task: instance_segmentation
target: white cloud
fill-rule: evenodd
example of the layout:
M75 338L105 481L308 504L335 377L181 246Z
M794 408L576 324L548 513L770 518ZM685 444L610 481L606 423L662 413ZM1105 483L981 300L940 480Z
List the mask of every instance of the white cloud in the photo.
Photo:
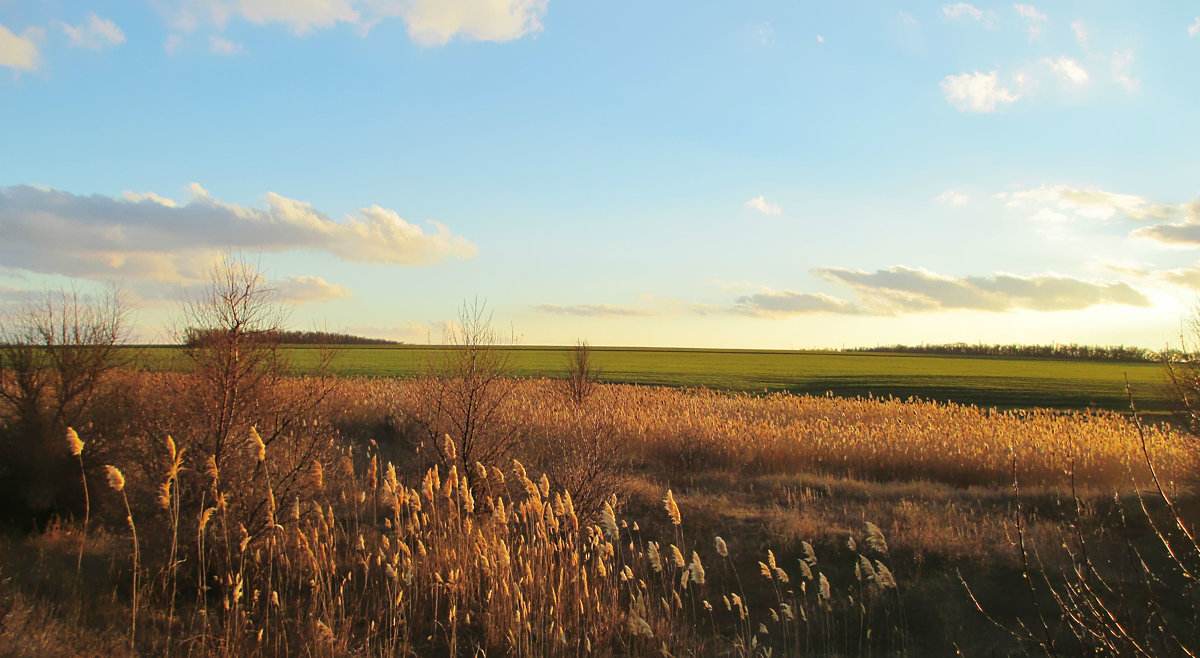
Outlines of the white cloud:
M0 66L32 71L38 68L40 58L38 48L35 42L42 34L42 29L35 27L28 28L19 36L12 32L2 24L0 24Z
M1031 221L1044 223L1059 224L1066 223L1072 221L1072 218L1063 213L1052 210L1048 208L1041 208L1027 218Z
M284 24L296 35L305 35L316 29L328 28L341 24L352 25L360 35L366 36L374 25L387 18L398 17L405 21L410 38L423 46L441 46L456 38L471 41L509 41L542 31L549 0L168 0L169 21L175 29L188 32L208 23L222 29L234 15L254 24Z
M324 278L312 276L290 276L283 279L275 281L274 286L280 300L293 304L299 304L349 298L353 296L348 289L340 285L328 283Z
M745 202L746 206L766 215L780 215L783 209L778 205L767 201L764 196L760 195Z
M1089 75L1086 69L1077 61L1072 58L1062 55L1055 59L1047 58L1043 58L1043 62L1049 66L1053 71L1072 83L1077 85L1085 83L1089 80Z
M1007 206L1035 213L1030 219L1062 221L1062 218L1105 221L1120 217L1141 221L1153 219L1168 219L1178 216L1185 211L1185 206L1178 204L1156 204L1142 196L1111 192L1093 188L1082 189L1059 184L995 195L1005 201ZM1047 208L1059 211L1054 215L1036 215Z
M130 191L126 191L122 193L121 199L134 203L138 203L144 201L151 201L167 207L174 208L179 205L173 200L150 192L138 193Z
M947 18L955 20L969 19L982 23L985 29L991 29L995 26L996 16L994 12L989 10L985 12L971 4L963 2L944 5L940 8Z
M806 293L784 290L786 291L769 291L737 298L733 311L743 314L764 317L784 317L796 315L819 313L854 314L861 314L865 312L863 308L851 302L820 293Z
M170 34L165 40L163 45L164 51L170 54L174 54L183 43L183 38L176 34Z
M919 21L911 14L902 10L898 12L897 16L900 22L905 26L913 29L919 25Z
M1087 41L1088 37L1087 29L1081 20L1076 20L1071 23L1071 27L1080 46L1086 50L1088 45Z
M820 43L824 43L825 39L822 35L818 34L815 39Z
M354 9L351 0L240 0L238 12L247 20L256 24L263 24L275 22L287 24L296 35L305 35L315 27L329 27L339 22L356 23L360 20L360 13Z
M408 0L400 3L399 13L406 22L410 37L419 44L427 46L443 45L456 37L471 41L486 41L501 42L513 40L543 31L542 20L546 14L549 0Z
M948 190L933 198L933 201L947 203L954 206L965 206L969 201L968 195L952 190Z
M959 278L940 275L923 269L896 266L872 272L839 268L821 268L812 272L827 280L852 286L864 307L869 313L886 315L919 312L934 312L959 309L1004 312L1023 310L1049 311L1078 310L1100 305L1121 305L1148 307L1152 304L1145 295L1123 282L1089 281L1058 274L1027 276L1001 273L990 276L970 276Z
M1188 288L1194 290L1200 290L1200 264L1189 268L1149 272L1152 276L1172 284Z
M295 35L304 35L316 28L328 28L340 22L354 24L360 21L360 13L353 8L354 0L167 0L173 28L189 33L202 25L210 24L223 29L231 17L236 15L253 24L280 23L287 26Z
M210 52L219 55L235 55L243 52L243 48L241 44L234 43L233 41L210 34Z
M125 36L121 29L111 20L102 18L94 13L89 13L86 22L75 26L64 23L59 24L73 46L94 50L99 50L109 47L114 47L125 42Z
M983 11L968 3L960 2L952 5L943 5L941 9L944 15L949 18L959 19L960 18L970 18L974 20L979 20L984 16Z
M1188 27L1188 33L1189 37L1195 37L1200 34L1200 16L1198 16L1193 24Z
M117 198L100 195L80 196L63 191L26 186L0 187L0 233L6 237L0 244L0 265L38 272L97 279L118 278L186 283L202 280L215 254L224 249L275 252L303 249L326 252L344 261L398 265L427 265L454 258L472 258L477 247L434 221L430 233L400 218L394 211L372 205L337 222L316 210L311 205L272 193L265 194L266 208L254 208L221 202L193 183L193 198L183 205L152 193L129 193Z
M1133 50L1127 50L1124 52L1114 52L1111 60L1113 80L1131 91L1135 91L1140 85L1140 80L1132 77L1130 71L1134 57Z
M975 72L956 75L948 75L940 84L947 100L959 110L977 113L990 113L997 109L998 104L1010 104L1018 100L1022 95L1012 93L1008 88L1000 86L998 70L986 73Z
M531 307L537 311L560 315L595 317L645 317L657 315L654 311L647 309L621 305L599 304L588 304L563 306L555 304L538 304Z
M1182 210L1182 217L1171 223L1166 223L1142 228L1133 232L1132 237L1148 239L1169 246L1193 248L1200 247L1200 200L1179 206Z
M1047 22L1048 18L1045 14L1040 12L1037 8L1031 5L1019 4L1012 5L1019 15L1027 21L1029 32L1029 38L1031 41L1040 34L1042 26Z

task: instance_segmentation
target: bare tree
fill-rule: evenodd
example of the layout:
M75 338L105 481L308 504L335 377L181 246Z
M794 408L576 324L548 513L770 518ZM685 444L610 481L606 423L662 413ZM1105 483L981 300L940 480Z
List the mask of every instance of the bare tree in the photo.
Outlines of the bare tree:
M183 352L192 365L191 391L186 397L194 406L193 418L203 425L198 448L222 467L234 440L244 440L266 402L266 398L289 368L276 338L288 316L287 310L266 278L251 264L228 255L212 267L201 292L183 303L182 317L175 329L176 337L183 345Z
M497 464L521 442L525 434L521 427L503 416L514 386L509 377L509 353L503 348L515 342L511 336L503 337L492 325L493 316L485 304L476 298L472 303L463 302L456 321L447 332L447 346L438 359L429 364L418 407L409 414L425 434L441 462L446 465L455 464L470 482L475 475L474 462L488 466ZM450 436L453 445L446 445L444 436Z
M587 341L579 339L568 357L568 364L566 386L568 397L578 405L582 405L591 394L599 378L599 370L594 367L591 357L591 348Z
M327 371L335 351L319 349L317 362L308 377L293 378L291 364L279 338L290 312L269 281L255 266L229 254L211 269L206 283L197 295L185 301L174 331L192 368L177 396L187 406L187 423L170 431L187 445L193 474L211 472L210 461L225 482L237 482L231 506L253 534L270 524L264 511L276 498L288 500L315 460L325 459L333 439L333 428L309 422L334 385Z
M1165 349L1158 354L1167 374L1168 379L1175 391L1175 397L1188 432L1189 448L1195 451L1200 451L1200 308L1196 308L1183 322L1180 334L1180 344L1178 349Z
M94 296L66 290L44 292L36 301L17 307L0 317L0 419L4 420L0 436L0 479L13 488L9 494L26 500L30 511L46 509L54 505L59 492L54 468L69 457L62 438L68 426L82 426L102 392L110 372L124 364L122 345L127 342L131 309L119 289L114 286Z

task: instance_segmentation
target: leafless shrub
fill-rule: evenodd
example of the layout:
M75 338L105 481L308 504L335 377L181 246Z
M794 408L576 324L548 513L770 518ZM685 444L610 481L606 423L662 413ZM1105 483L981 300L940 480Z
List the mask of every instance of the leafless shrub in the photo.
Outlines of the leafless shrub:
M9 505L20 499L26 512L61 507L64 496L83 498L76 493L65 493L63 483L76 481L58 477L59 471L70 466L71 458L61 438L69 426L84 426L90 412L106 391L105 386L109 374L124 363L123 343L127 342L130 308L119 289L112 287L97 295L85 295L75 291L48 291L28 305L20 306L0 318L0 481Z
M590 516L598 510L608 495L621 489L628 470L628 456L622 445L617 429L607 418L603 409L573 405L559 412L564 421L557 432L540 434L531 439L529 449L530 459L535 468L547 474L555 486L570 493L581 516Z
M409 410L410 418L420 427L430 447L444 466L454 465L473 482L475 461L487 466L499 465L525 437L526 431L521 425L507 421L503 413L513 393L515 382L510 378L509 355L503 348L516 342L511 336L505 337L492 325L493 317L485 303L477 299L461 306L457 322L452 325L446 338L448 347L430 362L416 408ZM445 436L450 436L451 444L443 440Z
M565 381L565 386L568 397L577 405L582 405L592 393L599 379L599 372L592 362L590 345L587 341L579 339L568 357L567 379Z
M331 449L333 434L329 426L312 422L315 410L335 384L327 369L335 352L321 351L312 377L290 379L291 364L278 339L289 312L266 277L254 265L229 255L213 267L199 295L185 301L174 332L192 369L188 377L178 382L185 390L176 391L175 399L183 404L186 422L172 430L183 442L191 459L193 478L203 473L218 473L225 482L239 481L234 502L239 505L243 523L253 529L264 525L273 497L290 495L314 461ZM239 453L269 452L270 459L253 462L233 458ZM219 485L218 477L211 477L214 491Z
M1130 403L1142 461L1150 475L1150 488L1144 489L1131 479L1134 495L1125 499L1115 494L1108 517L1116 517L1115 531L1122 537L1117 551L1096 539L1115 529L1100 521L1076 491L1074 462L1067 469L1074 515L1061 526L1059 539L1064 557L1058 564L1044 558L1037 545L1026 538L1024 513L1014 467L1014 532L1025 584L1035 615L1031 621L1013 629L995 621L967 587L975 607L996 625L1019 640L1053 656L1058 654L1156 656L1195 656L1200 648L1193 633L1199 621L1200 589L1195 585L1200 569L1200 548L1192 528L1159 473L1147 443L1147 435L1130 395Z

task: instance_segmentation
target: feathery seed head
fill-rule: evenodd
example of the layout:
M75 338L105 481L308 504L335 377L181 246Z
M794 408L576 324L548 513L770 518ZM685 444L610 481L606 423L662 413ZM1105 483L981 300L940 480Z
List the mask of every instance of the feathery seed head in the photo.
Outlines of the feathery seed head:
M681 525L681 516L680 511L673 494L672 490L668 489L664 501L664 507L673 525Z
M67 444L72 456L80 456L84 447L84 443L73 428L68 427L66 433Z
M255 444L256 452L256 457L259 462L265 461L266 451L265 443L257 431L256 427L252 427L250 433L252 442Z
M125 484L124 478L121 472L117 467L110 465L106 465L105 468L106 469L108 482L110 487L117 491L123 491Z

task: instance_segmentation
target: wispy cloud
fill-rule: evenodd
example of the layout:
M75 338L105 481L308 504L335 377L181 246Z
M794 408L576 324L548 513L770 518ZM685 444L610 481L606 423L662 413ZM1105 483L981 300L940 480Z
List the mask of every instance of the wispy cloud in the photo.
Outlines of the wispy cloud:
M767 201L762 194L745 202L746 206L759 212L766 215L780 215L783 209L778 205Z
M42 37L45 31L38 27L30 27L19 35L15 34L2 24L0 24L0 66L29 71L35 70L39 67L40 55L36 41Z
M1141 264L1109 263L1101 265L1104 269L1125 276L1162 282L1192 290L1200 290L1200 263L1187 267L1168 269L1159 269Z
M1200 246L1200 201L1196 201L1182 205L1183 217L1177 221L1169 223L1163 223L1138 229L1131 234L1132 237L1146 239L1169 246L1194 248Z
M7 305L14 305L19 306L31 303L37 301L42 294L39 290L24 289L8 286L0 286L0 307Z
M94 50L101 50L108 47L114 47L124 43L126 39L122 30L111 20L102 18L94 13L89 13L86 22L74 26L64 23L59 24L73 46Z
M1123 52L1114 52L1111 58L1112 74L1113 80L1130 91L1136 91L1140 85L1140 80L1133 77L1131 71L1134 58L1134 54L1132 50L1127 50Z
M946 98L953 106L961 111L976 113L990 113L996 111L998 106L1012 104L1022 96L1018 93L1014 93L1000 84L998 71L983 73L977 71L958 75L948 75L940 84Z
M312 0L294 1L272 0L244 0L234 3L224 0L176 0L167 5L170 23L174 29L190 32L203 25L214 25L221 29L235 16L253 24L283 24L296 36L304 36L318 29L330 28L340 24L349 25L364 36L378 23L389 18L399 18L405 22L410 38L424 46L441 46L456 38L468 41L509 41L542 31L549 0Z
M274 282L275 290L282 301L293 304L299 304L349 298L353 296L349 289L343 286L327 282L324 278L313 276L290 276Z
M208 24L223 28L234 15L251 23L258 24L279 23L285 25L296 35L306 35L316 28L327 28L340 23L358 24L362 15L355 9L353 0L314 0L292 1L270 0L241 0L235 3L227 0L176 0L165 3L173 28L188 32Z
M1079 45L1086 50L1088 46L1088 32L1084 23L1080 20L1075 20L1070 24Z
M1200 290L1200 264L1186 268L1182 268L1152 272L1155 277L1169 283L1194 290Z
M965 206L969 201L969 196L954 190L948 190L932 198L932 201L946 203L955 206Z
M1075 219L1104 221L1122 217L1140 221L1156 219L1168 219L1179 216L1187 210L1184 204L1157 203L1138 195L1111 192L1095 188L1084 189L1058 184L997 194L997 198L1005 201L1007 206L1027 211L1032 219L1051 219L1057 221Z
M209 49L211 53L219 55L235 55L243 52L243 48L241 44L234 43L233 41L213 35L210 35L209 41L210 45Z
M539 304L531 306L535 310L551 314L590 317L645 317L657 315L655 311L648 309L629 306L604 304L593 304L571 305L564 306L555 304Z
M959 20L971 20L982 23L985 29L991 29L995 26L996 16L993 11L984 11L971 4L963 2L952 4L946 4L941 7L944 16L950 19Z
M1031 41L1037 37L1048 20L1047 16L1032 5L1020 4L1014 4L1013 7L1022 18L1027 21L1029 38Z
M396 212L373 204L337 222L308 204L273 193L265 194L265 207L257 208L222 202L194 183L191 200L182 204L150 192L113 197L101 195L82 196L59 190L26 186L0 187L0 260L1 265L39 272L98 279L123 278L184 283L202 279L215 253L226 248L278 252L300 249L323 251L345 261L399 265L426 265L453 258L473 258L476 246L433 221L429 232L400 218Z
M1076 60L1067 56L1063 55L1056 58L1043 58L1043 62L1048 66L1056 73L1065 79L1076 85L1085 84L1089 79L1089 75L1087 70Z
M863 308L851 302L820 293L805 293L785 290L759 293L738 298L734 307L735 311L742 314L764 317L783 317L797 315L825 313L844 314L862 314L866 312Z
M764 45L770 44L774 42L774 29L770 22L764 22L752 25L750 29L754 39Z
M874 314L893 314L955 310L973 310L999 312L1025 310L1048 311L1078 310L1100 305L1124 305L1147 308L1152 304L1145 295L1123 282L1091 281L1055 274L1024 276L1004 273L988 276L948 277L922 269L895 266L888 269L872 272L839 268L821 268L812 272L829 281L852 286L864 307Z
M470 41L483 41L502 42L514 40L543 30L542 20L546 14L549 0L405 0L398 3L388 3L396 6L407 25L409 36L420 45L430 46L444 45L455 37Z
M1200 16L1198 16L1192 24L1188 28L1188 33L1189 37L1195 37L1200 34Z
M1006 206L1024 211L1031 221L1063 225L1072 222L1158 222L1152 225L1138 227L1128 235L1133 238L1147 240L1168 246L1193 248L1200 247L1200 200L1181 203L1157 202L1140 195L1112 192L1092 187L1083 189L1060 184L995 194L996 198L1004 201Z

